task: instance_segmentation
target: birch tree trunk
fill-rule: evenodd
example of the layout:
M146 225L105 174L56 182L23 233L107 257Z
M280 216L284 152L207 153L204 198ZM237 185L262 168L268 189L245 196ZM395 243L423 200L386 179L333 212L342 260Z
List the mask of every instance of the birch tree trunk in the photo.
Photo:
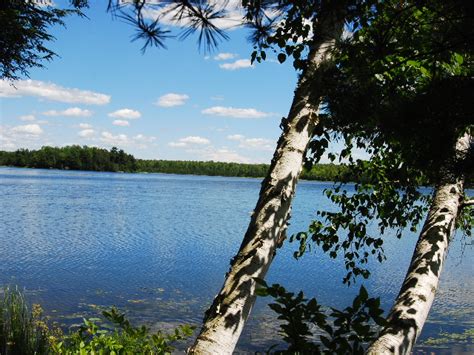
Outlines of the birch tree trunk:
M371 355L392 354L409 354L413 347L419 335L426 320L437 290L440 276L450 241L454 233L456 219L462 206L464 176L464 172L459 169L459 162L465 160L469 152L471 141L471 137L466 134L457 141L454 156L445 163L441 172L441 178L435 190L432 204L418 241L406 276L398 296L389 314L388 323L382 331L380 337L369 347L367 354Z
M264 278L275 254L277 248L284 238L296 185L302 166L303 158L315 127L318 122L318 108L324 85L324 74L331 60L332 53L336 40L340 38L344 23L344 5L338 2L337 8L328 9L315 25L316 35L310 50L307 69L301 75L287 119L282 120L283 131L276 148L267 177L263 181L257 204L238 253L231 261L231 266L221 290L206 313L202 329L194 344L188 351L194 354L231 354L233 351L256 299L255 290L256 285L255 278Z

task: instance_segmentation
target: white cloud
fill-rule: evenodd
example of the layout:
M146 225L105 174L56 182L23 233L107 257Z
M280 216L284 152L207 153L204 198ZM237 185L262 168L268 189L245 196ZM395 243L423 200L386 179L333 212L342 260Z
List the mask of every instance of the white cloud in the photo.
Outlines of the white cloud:
M207 145L211 144L209 139L197 136L186 136L188 137L181 138L176 142L170 142L168 145L172 147L177 147L181 148L183 147L187 147L190 145Z
M204 147L192 147L186 150L187 153L192 154L193 158L192 159L219 161L224 162L228 162L251 163L250 159L247 158L234 151L224 147L218 148L211 146L206 146Z
M138 111L126 108L118 110L117 110L108 114L109 117L125 119L137 119L141 117L141 113Z
M156 140L156 137L152 136L146 136L142 134L136 134L132 139L137 143L150 143Z
M207 157L211 160L215 161L228 162L249 163L250 161L248 158L244 157L236 152L225 148L220 148L222 149L218 149L211 151L207 152Z
M70 103L78 103L94 105L103 105L110 102L111 96L104 94L86 90L82 90L75 88L66 88L53 83L33 80L27 79L29 80L19 80L12 83L6 80L0 80L0 97L10 97L33 96L49 100Z
M113 145L125 144L125 145L129 143L129 139L127 135L124 134L114 135L112 133L105 131L104 130L101 134L101 141Z
M246 138L244 135L237 134L227 136L227 140L235 141L239 142L239 148L252 149L258 150L273 151L274 149L274 142L268 139L262 138Z
M43 131L38 124L29 124L27 125L22 125L13 127L0 125L0 149L5 150L13 150L23 148L37 149L41 146L39 144Z
M247 138L240 142L242 143L238 147L245 148L250 148L260 150L273 151L274 149L273 142L270 140L262 138Z
M80 137L87 138L93 137L95 135L95 131L92 129L82 129L78 134Z
M80 123L78 126L79 128L84 129L91 129L92 127L93 126L87 123Z
M254 66L249 59L239 59L234 62L230 63L224 63L219 65L220 68L227 70L232 70L230 71L246 68L253 68Z
M233 59L238 56L237 55L232 53L220 53L213 57L213 59L218 61L225 60Z
M194 144L210 144L210 141L207 139L202 137L196 136L190 136L182 138L178 141L185 143Z
M31 115L23 115L19 117L19 120L24 121L34 121L36 119L34 115L30 114Z
M78 107L73 107L62 111L52 110L47 111L42 113L43 115L48 116L61 116L80 117L89 117L94 113L91 111L86 109L82 109Z
M125 120L114 120L112 123L113 125L118 126L127 127L125 126L130 126L130 125L129 121Z
M26 125L21 125L13 127L11 130L14 133L21 134L37 136L42 134L43 132L42 128L37 124L28 124Z
M168 143L168 146L176 148L180 148L187 147L187 144L182 142L172 142Z
M177 106L184 105L187 99L188 101L189 97L189 96L185 94L167 93L169 94L164 95L159 98L155 104L156 105L163 107L172 107Z
M272 116L272 114L259 111L253 108L239 108L218 106L214 106L201 111L203 114L221 116L225 117L244 118L261 118L265 117Z
M228 134L227 139L234 141L240 141L244 139L245 137L243 135L237 134L233 134L235 135L229 135Z
M110 146L133 146L138 148L143 149L147 148L148 144L156 140L156 137L150 136L146 136L142 134L138 134L132 137L130 137L125 134L121 134L115 135L107 131L103 131L101 134L100 141Z
M226 16L223 18L217 18L210 21L213 25L226 30L237 28L243 25L244 12L241 5L241 0L231 0L227 1L217 0L208 0L209 4L216 5L217 9L222 9L226 11ZM180 21L176 22L176 6L172 2L171 4L159 8L149 6L144 12L145 17L152 19L160 18L162 24L182 27L186 27L191 24L191 20L186 16Z
M216 96L211 96L211 100L218 101L222 101L224 100L224 96L220 95L214 95Z

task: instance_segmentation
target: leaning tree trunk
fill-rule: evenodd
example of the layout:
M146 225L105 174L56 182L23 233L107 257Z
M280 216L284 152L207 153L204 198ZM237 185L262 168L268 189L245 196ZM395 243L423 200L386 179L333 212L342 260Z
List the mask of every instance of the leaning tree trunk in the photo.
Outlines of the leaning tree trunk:
M413 347L427 318L439 284L439 279L448 249L449 243L455 229L456 219L462 207L464 172L459 167L459 162L465 160L469 153L471 137L466 135L457 141L454 157L445 162L441 171L441 178L435 190L432 204L418 241L406 276L398 296L388 316L388 323L383 329L379 338L369 347L367 354L371 355L390 354L409 354Z
M324 17L317 22L315 30L317 34L309 54L307 69L301 75L287 119L282 121L283 132L278 142L267 177L263 181L257 204L238 253L232 260L223 287L206 313L202 329L193 346L189 349L189 353L204 354L231 354L237 342L255 301L256 278L264 278L275 254L277 247L284 238L291 207L292 200L306 150L318 120L318 108L322 91L324 74L330 61L335 43L342 33L344 21L342 10L326 11ZM315 86L320 91L315 93Z

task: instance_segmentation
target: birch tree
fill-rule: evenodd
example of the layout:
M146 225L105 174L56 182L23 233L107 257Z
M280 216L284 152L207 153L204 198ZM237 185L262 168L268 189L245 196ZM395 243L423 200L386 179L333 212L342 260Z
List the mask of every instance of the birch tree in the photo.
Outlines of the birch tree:
M255 300L256 279L263 279L275 255L277 248L284 240L293 197L307 147L319 122L318 115L319 104L324 93L324 81L327 68L331 66L331 55L335 45L342 33L345 17L345 4L323 1L318 9L309 9L313 13L317 10L313 29L316 34L309 44L309 55L303 71L300 77L288 117L283 119L281 126L283 131L276 148L267 177L263 181L258 200L242 243L237 255L233 258L223 286L207 313L201 331L194 345L190 348L189 353L232 354ZM285 21L299 21L300 10L293 8L297 12ZM289 31L285 27L281 27L281 31Z
M472 159L472 149L474 143L470 135L466 134L457 140L452 157L442 164L440 180L436 187L430 209L419 238L406 276L402 286L388 317L388 322L381 333L380 337L371 345L367 352L372 355L379 354L409 354L422 330L437 291L440 277L450 242L454 235L455 228L464 202L464 191L465 171L459 166L464 164L469 157Z
M282 132L267 176L263 181L258 201L239 251L233 259L223 287L206 314L202 331L190 351L197 353L228 353L232 352L255 301L255 278L264 278L278 247L283 241L290 212L291 204L307 147L319 122L319 105L325 89L326 72L332 65L332 52L343 31L348 1L253 1L245 0L241 3L247 11L244 22L253 29L253 41L260 50L254 52L251 59L260 61L266 58L265 50L273 45L281 50L277 58L281 63L289 56L293 57L295 68L302 71L288 116L281 121ZM145 40L144 49L150 46L165 47L164 42L169 36L169 32L161 26L162 16L170 15L175 22L184 26L180 36L184 38L195 32L199 33L199 40L209 49L215 47L220 40L227 38L226 34L214 24L215 20L225 17L225 9L217 1L117 1L109 0L109 10L121 19L134 25L138 30L135 39ZM161 15L151 21L146 15L146 9L150 6L161 10ZM74 6L87 6L87 1L72 1ZM14 22L21 23L20 19L13 17Z
M472 16L468 4L458 1L403 2L387 1L374 7L374 12L341 50L333 88L329 90L327 100L331 118L325 125L341 132L346 139L346 151L354 171L365 175L366 181L356 185L356 193L352 195L340 188L328 192L328 197L342 208L339 212L320 212L322 220L313 222L308 231L294 236L300 243L299 255L303 253L311 242L318 244L334 258L343 252L348 272L345 281L350 282L360 275L368 277L369 271L364 265L373 254L382 262L384 258L382 233L389 228L395 229L397 237L402 237L405 227L415 231L425 211L429 208L408 272L380 337L368 349L369 354L405 354L410 353L425 323L438 286L443 264L455 229L463 227L467 234L472 233L473 224L470 199L465 196L464 183L473 173L473 149L472 136L474 105L472 101L472 61L471 52L474 36L471 28ZM354 145L367 148L372 157L367 161L356 161L350 157L350 148ZM417 188L423 184L432 184L436 187L433 196L423 196ZM366 225L376 219L380 235L369 235ZM347 237L339 238L343 230Z

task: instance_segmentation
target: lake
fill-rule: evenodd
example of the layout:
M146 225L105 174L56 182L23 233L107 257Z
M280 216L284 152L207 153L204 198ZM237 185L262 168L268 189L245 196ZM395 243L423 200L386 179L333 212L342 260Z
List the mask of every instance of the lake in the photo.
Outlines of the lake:
M200 324L204 311L220 289L231 258L239 247L258 197L260 179L154 174L135 174L0 168L0 259L0 285L15 284L25 290L29 300L42 304L47 314L65 326L80 323L83 316L97 316L100 307L115 305L126 311L132 320L166 328L181 323ZM420 341L443 331L459 333L474 326L473 242L458 233L452 244L442 276L441 285ZM332 259L316 249L298 261L291 256L297 246L287 243L278 253L267 277L267 282L283 284L289 290L303 290L307 296L315 296L321 304L342 308L350 304L361 283L349 288L340 282L345 273L342 261ZM372 261L372 276L364 282L370 293L381 297L383 307L388 310L400 287L418 236L407 231L401 241L388 234L384 245L388 260L382 264ZM252 351L264 350L279 341L273 315L266 305L266 299L259 299L237 348ZM288 235L305 229L318 209L332 208L321 192L333 183L301 181L298 186ZM472 344L456 344L456 352L474 350Z

